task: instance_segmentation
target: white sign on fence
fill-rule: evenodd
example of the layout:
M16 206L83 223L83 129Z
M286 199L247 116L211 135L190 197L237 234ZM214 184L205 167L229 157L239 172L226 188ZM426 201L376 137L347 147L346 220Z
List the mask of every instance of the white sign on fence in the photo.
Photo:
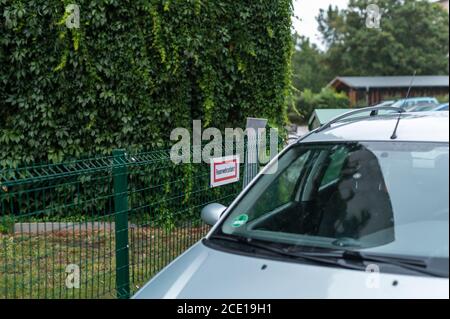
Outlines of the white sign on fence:
M239 171L239 155L231 156L211 159L211 187L216 187L238 182L240 174Z

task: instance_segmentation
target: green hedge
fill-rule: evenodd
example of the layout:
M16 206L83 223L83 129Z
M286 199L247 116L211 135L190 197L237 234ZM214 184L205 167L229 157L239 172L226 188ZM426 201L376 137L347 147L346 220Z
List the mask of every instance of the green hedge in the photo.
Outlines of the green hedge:
M291 120L295 123L303 122L304 123L308 121L312 114L315 109L333 109L350 108L350 101L345 93L338 93L333 90L328 88L324 88L318 93L313 93L311 90L307 89L300 93L297 99L295 107L296 107L296 110L292 110L289 115Z
M290 28L292 9L291 0L120 0L0 0L0 166L14 166L21 162L58 161L92 154L110 154L112 149L122 147L136 151L167 146L170 132L174 127L189 127L192 119L202 119L205 126L214 126L219 128L242 126L247 116L267 117L272 126L281 127L286 121L286 99L289 87L292 41ZM69 29L64 25L65 6L74 2L80 6L81 28Z

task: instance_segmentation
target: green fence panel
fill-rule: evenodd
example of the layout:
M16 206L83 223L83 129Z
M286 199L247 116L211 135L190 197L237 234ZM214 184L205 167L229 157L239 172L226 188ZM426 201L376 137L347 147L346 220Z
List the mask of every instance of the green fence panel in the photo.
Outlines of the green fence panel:
M240 182L216 188L210 188L210 165L205 163L176 165L171 161L170 150L131 153L116 149L111 156L107 156L52 163L0 169L0 298L128 298L170 262L203 237L211 229L200 220L200 212L203 207L214 202L229 205L243 188L244 163L240 163Z
M175 165L170 159L170 150L135 153L115 151L113 155L51 164L44 164L0 170L0 298L128 298L165 266L205 235L210 228L200 220L200 210L208 203L219 202L228 206L242 189L242 182L212 189L209 184L210 173L208 164L191 164Z

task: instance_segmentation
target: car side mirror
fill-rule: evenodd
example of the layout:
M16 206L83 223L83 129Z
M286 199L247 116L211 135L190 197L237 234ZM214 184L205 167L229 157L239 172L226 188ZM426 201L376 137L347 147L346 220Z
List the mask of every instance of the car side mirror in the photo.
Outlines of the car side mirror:
M214 226L219 220L224 211L228 208L220 204L214 203L215 204L210 204L204 207L201 212L201 217L203 221L207 224L211 226Z

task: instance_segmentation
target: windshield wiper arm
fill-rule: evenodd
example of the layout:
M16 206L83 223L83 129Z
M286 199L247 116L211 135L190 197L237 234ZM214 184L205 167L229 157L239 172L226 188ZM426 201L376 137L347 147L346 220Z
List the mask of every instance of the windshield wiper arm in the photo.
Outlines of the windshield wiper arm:
M302 259L311 262L323 265L330 266L337 266L348 269L357 270L364 270L365 268L359 265L354 264L342 263L342 259L329 258L325 255L315 255L307 253L299 252L292 253L285 249L275 247L265 244L255 242L254 239L245 237L231 236L214 235L209 238L211 239L215 239L234 242L235 243L243 244L249 247L271 253L280 256L287 257L293 259Z
M447 277L444 273L431 269L429 269L429 265L426 261L417 259L405 258L385 256L374 255L361 252L350 252L351 255L364 261L377 263L376 262L392 265L409 270L420 273L435 277Z
M331 258L342 259L348 261L354 261L367 262L387 264L412 271L425 274L430 276L439 277L446 277L447 275L441 272L429 269L429 266L424 260L407 258L403 258L392 256L383 256L365 253L363 252L347 250L337 251L322 253L323 252L311 253L301 253L310 256L317 256L325 258Z
M305 252L298 249L294 252L287 249L280 248L256 242L254 239L241 236L232 236L214 235L209 238L214 239L229 241L246 245L246 246L272 253L277 255L295 259L302 259L311 262L331 266L338 266L342 268L357 270L365 270L366 266L362 264L356 264L353 262L367 262L387 264L395 266L415 272L441 278L446 276L446 274L428 269L428 265L424 260L410 259L374 255L356 251L344 250L338 250L330 252Z

